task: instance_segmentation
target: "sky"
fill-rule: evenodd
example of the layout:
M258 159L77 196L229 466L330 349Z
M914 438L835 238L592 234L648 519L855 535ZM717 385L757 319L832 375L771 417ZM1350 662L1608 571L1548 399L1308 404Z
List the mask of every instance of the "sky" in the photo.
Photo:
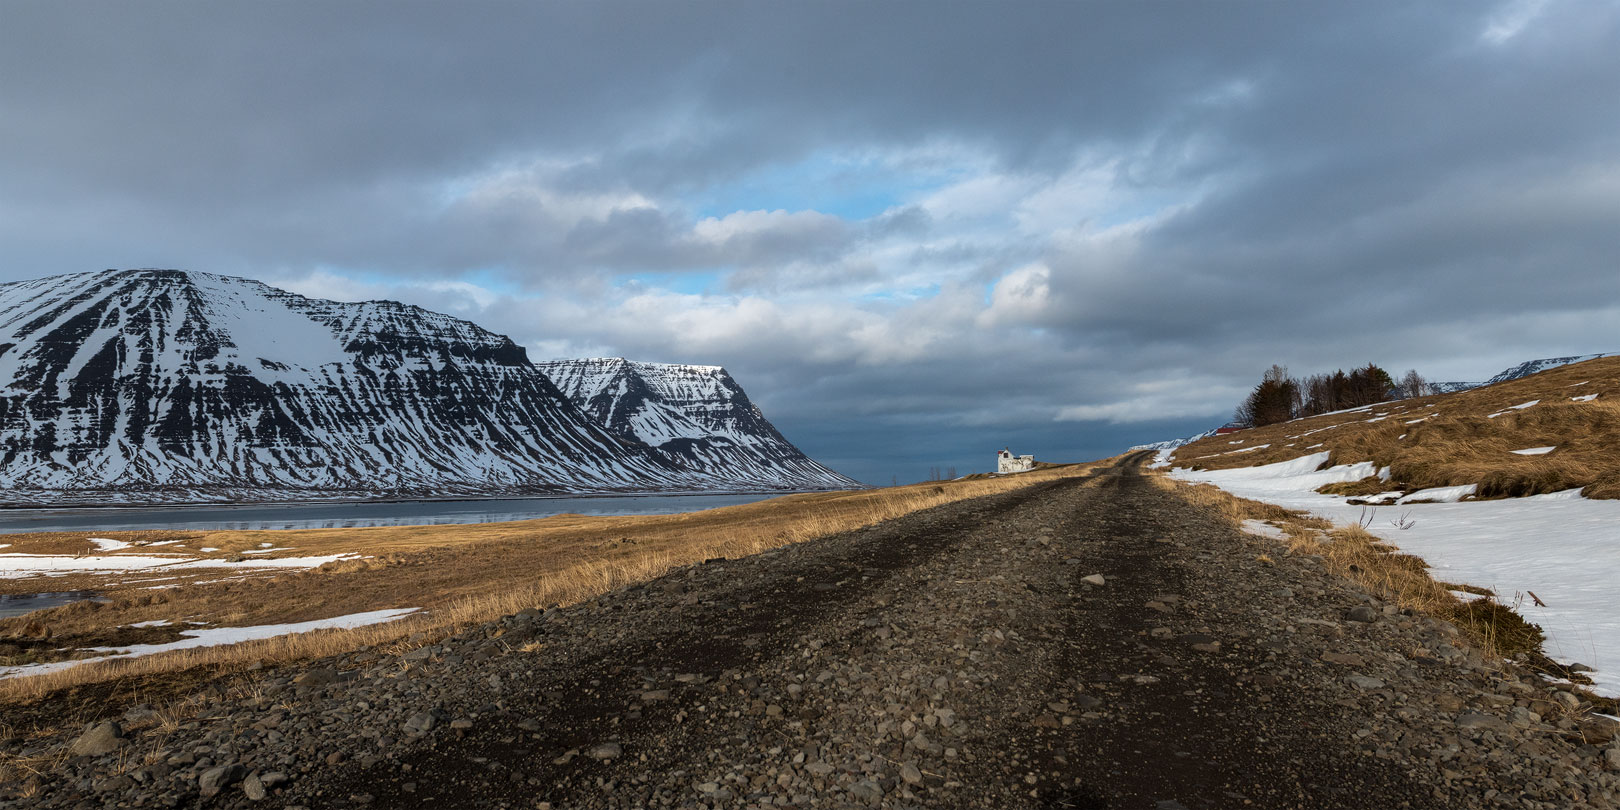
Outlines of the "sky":
M1003 445L1044 460L1085 460L1219 425L1273 362L1301 375L1371 362L1438 380L1480 380L1524 359L1620 350L1620 2L876 2L59 3L0 1L0 281L124 267L171 267L245 276L318 298L401 300L468 319L514 338L535 360L595 356L725 365L791 441L831 467L873 484L985 470Z

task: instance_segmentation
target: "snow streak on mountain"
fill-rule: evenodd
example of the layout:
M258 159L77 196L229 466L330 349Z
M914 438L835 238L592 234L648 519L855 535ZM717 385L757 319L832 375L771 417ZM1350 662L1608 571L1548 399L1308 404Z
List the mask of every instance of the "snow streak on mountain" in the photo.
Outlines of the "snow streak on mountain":
M1528 361L1504 370L1483 383L1475 382L1443 382L1430 384L1435 393L1453 393L1523 378L1549 369L1613 355L1604 353L1585 355L1550 358Z
M151 501L160 502L244 499L698 490L784 487L782 480L706 475L586 418L510 340L465 321L394 302L341 303L304 298L255 281L176 270L106 271L0 285L0 484L9 502Z
M764 416L735 381L722 367L634 362L618 358L550 361L536 365L594 422L617 435L650 445L673 464L725 480L780 480L784 486L807 489L856 487L858 483L817 463L791 444Z

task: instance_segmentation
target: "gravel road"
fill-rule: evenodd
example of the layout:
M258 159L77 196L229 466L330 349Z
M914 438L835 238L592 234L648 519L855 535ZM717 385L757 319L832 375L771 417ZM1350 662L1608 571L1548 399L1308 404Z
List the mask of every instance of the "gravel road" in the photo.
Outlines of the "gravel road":
M108 707L110 721L11 746L15 755L74 744L84 753L25 784L0 786L0 804L41 808L153 806L631 808L1327 808L1620 807L1620 757L1611 722L1583 714L1577 696L1471 652L1448 625L1397 611L1267 538L1250 535L1144 478L1140 454L1092 475L932 509L874 527L737 560L715 560L569 608L526 612L399 655L370 650L263 675L231 691L192 697L196 720L164 723L146 707Z

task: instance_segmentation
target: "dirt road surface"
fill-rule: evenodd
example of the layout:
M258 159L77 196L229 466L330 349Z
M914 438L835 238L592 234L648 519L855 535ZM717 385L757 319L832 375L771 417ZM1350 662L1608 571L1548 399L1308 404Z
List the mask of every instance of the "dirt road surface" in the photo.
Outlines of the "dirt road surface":
M220 696L190 728L163 729L150 773L107 775L82 756L60 778L41 782L25 806L194 806L517 808L1287 808L1610 807L1616 783L1606 750L1544 723L1516 725L1513 709L1541 689L1470 654L1429 654L1459 644L1451 627L1387 607L1324 571L1319 560L1295 555L1146 479L1141 453L1091 475L937 508L859 531L737 560L716 560L567 609L523 613L401 656L365 651L300 670L271 673L249 697Z

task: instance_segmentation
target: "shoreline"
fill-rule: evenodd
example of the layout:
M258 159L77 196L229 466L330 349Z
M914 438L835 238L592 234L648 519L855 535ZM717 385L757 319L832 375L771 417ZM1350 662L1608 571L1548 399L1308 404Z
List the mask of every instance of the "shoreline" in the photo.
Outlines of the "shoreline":
M0 515L12 513L62 511L179 509L216 509L284 507L478 502L541 500L764 495L781 496L828 492L850 492L877 488L863 487L782 490L768 489L704 490L564 493L533 494L424 496L368 498L315 498L304 500L276 499L270 500L192 501L163 502L159 501L121 503L92 501L46 504L0 504Z

